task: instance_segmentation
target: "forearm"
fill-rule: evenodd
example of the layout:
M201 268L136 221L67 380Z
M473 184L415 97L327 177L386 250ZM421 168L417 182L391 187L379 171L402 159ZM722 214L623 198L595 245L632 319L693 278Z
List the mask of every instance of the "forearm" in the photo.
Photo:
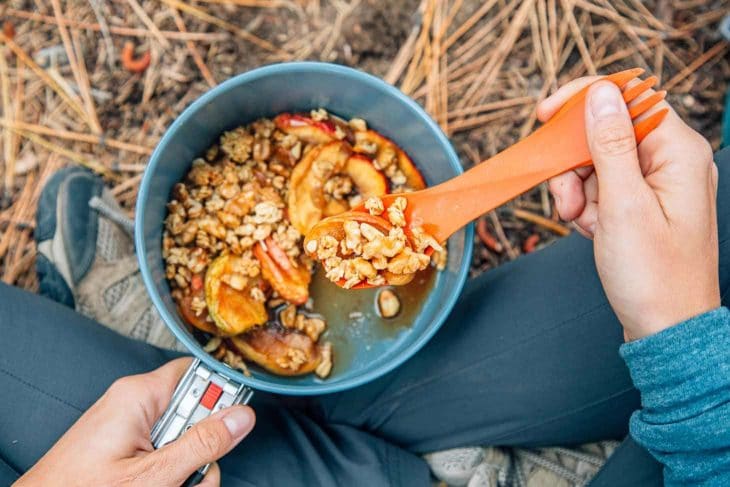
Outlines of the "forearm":
M642 409L633 414L630 425L631 435L665 465L665 481L667 485L730 485L730 310L721 307L674 326L654 335L623 345L620 351L630 370L634 383L641 393Z

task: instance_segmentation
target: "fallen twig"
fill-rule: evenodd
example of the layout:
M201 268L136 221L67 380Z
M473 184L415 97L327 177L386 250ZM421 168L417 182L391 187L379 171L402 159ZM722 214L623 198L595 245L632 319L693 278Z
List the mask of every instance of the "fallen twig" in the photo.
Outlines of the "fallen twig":
M10 121L0 120L0 124L10 129L24 130L32 133L81 142L110 147L143 155L151 155L153 149L148 147L121 141L111 138L107 138L103 135L86 134L82 133L64 130L59 130L44 126L16 121Z
M525 0L515 14L508 30L502 37L501 41L496 47L489 61L465 93L457 107L462 108L468 105L478 103L479 99L490 86L496 77L505 59L514 43L521 32L528 15L533 6L535 0Z
M44 70L33 61L23 49L12 40L6 37L4 34L0 33L0 41L4 42L22 62L34 72L52 89L78 114L84 119L88 121L88 117L86 113L76 100L70 97L66 91Z
M117 175L113 173L106 167L90 159L84 157L73 151L52 143L30 132L13 128L8 128L25 138L49 150L65 157L95 172L112 180L118 179Z
M523 209L515 208L512 211L515 217L539 225L561 236L565 236L571 233L571 230L563 225L552 220Z
M216 86L217 82L208 68L194 43L189 40L186 43L186 47L203 78L211 88ZM180 32L187 32L187 28L181 16L175 7L168 7L173 15L173 18Z
M505 233L499 218L495 210L492 210L488 215L492 223L492 225L498 238L506 252L510 260L513 260L519 256L518 252L516 251L507 237Z
M171 45L162 34L153 21L149 17L137 0L126 0L127 3L142 22L149 30L154 38L157 40L164 49L168 49Z
M695 71L704 64L714 57L724 54L728 48L728 41L721 40L708 50L698 57L683 70L669 80L663 85L663 89L669 90Z
M269 42L233 24L218 18L206 12L202 9L178 0L161 0L165 3L209 23L229 31L239 37L263 49L278 55L283 60L290 58L290 54L280 49Z
M51 16L40 14L39 13L13 9L7 9L5 12L6 15L57 25L59 22L68 27L96 31L102 31L101 25L93 23L76 21L65 18L58 20ZM196 32L183 33L176 31L160 31L161 35L168 39L180 41L188 41L186 40L209 42L217 42L226 40L230 38L230 34L217 32L216 33ZM152 33L145 29L110 26L109 31L114 34L126 36L141 37L151 37Z

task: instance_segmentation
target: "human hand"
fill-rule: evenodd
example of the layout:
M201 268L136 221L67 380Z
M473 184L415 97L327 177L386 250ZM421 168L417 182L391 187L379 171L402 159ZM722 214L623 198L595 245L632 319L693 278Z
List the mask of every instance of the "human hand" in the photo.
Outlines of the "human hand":
M255 422L254 412L247 406L232 406L214 414L194 426L177 440L157 450L153 449L150 439L151 429L168 405L178 381L190 364L189 358L175 360L150 373L120 378L104 394L15 485L19 487L35 485L91 486L102 485L130 485L179 486L197 469L220 458L227 453L251 431ZM200 485L204 487L218 486L220 482L220 471L214 463Z
M653 334L720 305L718 266L718 236L716 216L717 171L708 142L683 122L666 102L662 102L640 118L644 118L659 109L669 107L670 111L660 125L645 138L637 148L631 120L618 87L604 80L593 85L587 94L585 119L587 136L594 166L570 171L552 179L549 183L560 217L574 223L581 234L594 240L594 252L597 269L609 301L622 324L626 341ZM575 79L538 105L538 118L543 121L549 119L569 97L597 78ZM636 103L649 95L651 91L631 103Z

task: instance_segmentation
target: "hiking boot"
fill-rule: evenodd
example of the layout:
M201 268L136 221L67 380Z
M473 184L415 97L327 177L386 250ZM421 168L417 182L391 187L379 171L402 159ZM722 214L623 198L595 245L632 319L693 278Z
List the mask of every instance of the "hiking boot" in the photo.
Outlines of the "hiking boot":
M72 167L60 170L52 176L42 191L37 209L35 237L38 250L36 264L40 287L40 294L75 309L80 313L122 334L163 348L183 350L182 346L163 323L148 296L140 274L133 243L133 222L123 212L101 179L86 169Z
M589 483L618 445L616 441L605 441L580 446L569 449L558 447L536 449L495 447L481 447L459 448L434 452L423 456L436 478L451 487L463 486L470 487L581 487Z

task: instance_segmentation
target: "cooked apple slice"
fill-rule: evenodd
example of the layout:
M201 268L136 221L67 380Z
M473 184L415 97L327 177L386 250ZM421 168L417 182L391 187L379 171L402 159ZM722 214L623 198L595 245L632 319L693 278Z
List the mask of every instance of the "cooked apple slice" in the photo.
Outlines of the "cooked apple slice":
M224 255L214 260L208 268L205 279L205 295L208 311L220 334L227 336L242 333L256 326L266 322L268 315L263 303L252 298L250 292L255 283L248 283L241 289L237 289L223 281L226 277L236 275L235 270L239 257L231 255Z
M198 316L193 308L192 301L196 298L205 300L204 277L204 273L198 273L191 276L190 293L182 298L177 304L178 310L185 321L192 326L208 333L217 334L218 330L212 320L208 318L209 314L206 307Z
M346 213L330 217L313 227L309 233L304 236L303 246L306 253L313 259L317 259L316 252L317 244L311 244L310 241L317 241L326 236L331 236L338 241L345 239L344 224L349 221L355 221L359 223L366 223L387 234L393 226L388 220L379 216L370 215L367 211L350 211Z
M388 180L382 172L375 168L370 158L362 154L354 154L349 157L344 171L352 180L360 193L364 199L375 196L382 196L388 193Z
M426 183L421 173L407 154L398 147L398 163L399 167L405 176L406 178L406 185L414 190L421 190L426 188Z
M245 334L230 338L231 345L246 359L254 362L269 371L279 375L289 376L302 375L315 371L322 360L322 353L321 348L305 334L269 323L269 325L256 328Z
M309 151L295 167L292 172L289 189L287 213L292 225L303 235L322 218L326 203L323 187L325 182L334 174L341 171L351 153L350 145L343 141L335 141L316 147Z
M213 322L208 320L209 313L206 309L198 316L193 309L192 304L194 298L197 294L200 298L204 299L204 292L199 292L183 297L177 306L180 314L187 323L196 328L205 332L218 335L219 331Z
M309 298L308 288L311 278L309 270L302 264L295 266L291 261L289 257L276 243L273 239L267 238L265 242L266 248L259 242L254 246L254 253L261 265L262 276L282 298L294 304L304 304Z
M326 217L337 215L349 210L350 208L346 201L342 200L331 199L327 202L325 207L323 211L323 216Z
M388 166L393 158L395 158L399 168L404 174L406 178L406 185L414 190L420 190L426 187L425 181L420 172L406 153L392 141L373 130L361 131L355 133L356 144L353 149L356 152L373 154L379 166L383 168ZM371 152L374 148L376 153Z
M335 140L336 124L330 120L316 121L310 117L303 115L286 113L282 113L273 120L278 128L285 133L294 135L301 140L305 142L319 144L329 142Z

